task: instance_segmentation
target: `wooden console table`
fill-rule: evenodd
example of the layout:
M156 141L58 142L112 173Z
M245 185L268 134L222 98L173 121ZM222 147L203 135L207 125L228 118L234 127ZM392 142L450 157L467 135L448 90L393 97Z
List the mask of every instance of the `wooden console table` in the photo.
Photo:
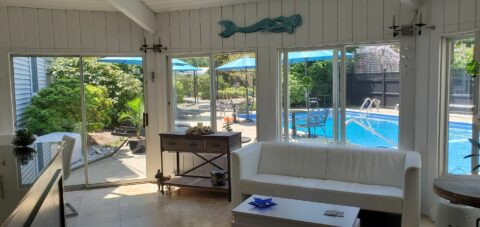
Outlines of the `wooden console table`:
M163 156L163 151L171 151L176 153L176 169L175 176L170 179L162 180L160 182L162 195L164 192L164 186L171 186L188 187L221 191L227 191L229 200L231 202L230 163L230 152L241 147L241 132L217 132L213 134L201 136L189 136L182 132L169 132L167 133L160 133L161 147L161 172L164 173ZM225 169L212 162L215 160L226 155L227 157L227 172L228 184L221 186L213 186L210 180L210 176L202 176L190 174L195 170L208 164L212 165L217 168L223 170ZM180 152L188 152L198 157L205 162L194 166L190 169L180 172ZM202 156L201 154L217 154L215 157L208 159Z

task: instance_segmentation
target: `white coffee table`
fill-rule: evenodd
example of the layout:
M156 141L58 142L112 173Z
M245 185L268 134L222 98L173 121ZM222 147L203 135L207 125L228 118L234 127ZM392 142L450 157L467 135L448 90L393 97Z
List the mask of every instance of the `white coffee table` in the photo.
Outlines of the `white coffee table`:
M253 195L232 210L234 218L232 225L234 227L274 226L276 227L299 226L331 226L354 227L360 227L360 221L357 217L360 209L356 207L345 206L296 200L260 195ZM277 205L269 208L261 209L255 207L247 203L254 201L253 197L262 198L272 198ZM325 216L324 214L326 210L336 210L344 212L344 217L337 217Z

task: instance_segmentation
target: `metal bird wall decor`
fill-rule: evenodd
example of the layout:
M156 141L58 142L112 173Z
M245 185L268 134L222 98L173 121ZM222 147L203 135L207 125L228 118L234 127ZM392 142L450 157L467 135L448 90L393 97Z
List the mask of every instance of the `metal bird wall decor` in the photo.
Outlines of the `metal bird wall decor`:
M229 20L223 20L218 23L225 29L218 35L224 38L227 38L238 32L245 33L251 33L261 31L275 33L281 33L285 32L289 34L293 34L295 32L295 28L302 25L302 20L301 15L297 14L288 17L282 16L277 17L272 19L273 18L267 18L263 19L256 23L252 25L244 27L239 27L235 25L235 23Z

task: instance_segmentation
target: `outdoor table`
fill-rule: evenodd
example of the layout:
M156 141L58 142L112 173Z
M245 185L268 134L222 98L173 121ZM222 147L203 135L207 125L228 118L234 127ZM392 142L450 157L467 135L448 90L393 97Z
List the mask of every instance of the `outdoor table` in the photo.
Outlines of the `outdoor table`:
M453 203L460 204L477 208L480 208L480 177L475 175L476 176L468 175L445 175L447 176L442 176L434 180L433 187L434 192L439 196L448 200ZM478 218L476 224L477 227L478 227L480 222L480 218Z
M304 113L308 112L306 110L294 109L293 110L289 110L289 111L292 115L292 137L296 137L297 136L296 121L296 113Z

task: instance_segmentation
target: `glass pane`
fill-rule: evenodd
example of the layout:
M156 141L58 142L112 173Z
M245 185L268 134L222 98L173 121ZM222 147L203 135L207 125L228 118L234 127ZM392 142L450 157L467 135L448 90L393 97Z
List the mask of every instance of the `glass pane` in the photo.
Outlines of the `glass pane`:
M176 58L172 59L173 102L174 110L174 129L178 131L185 131L190 127L200 124L207 126L211 126L210 84L211 83L210 79L211 75L209 70L210 62L210 57L189 57L187 58Z
M287 96L287 100L283 102L287 104L288 112L288 120L284 120L284 126L288 124L289 141L295 142L299 141L304 142L313 142L328 143L333 142L334 138L333 108L334 88L334 80L338 79L338 68L338 63L333 61L335 53L340 54L335 50L320 50L318 51L310 51L288 52L288 87Z
M400 74L399 70L400 58L399 44L393 44L391 45L377 45L349 47L346 50L346 118L345 122L346 138L346 143L352 145L366 147L398 148L398 130L399 126Z
M65 185L77 185L85 183L85 177L84 172L78 169L84 163L82 148L82 126L79 58L59 57L13 57L15 111L16 117L16 129L26 128L38 136L37 142L44 142L61 141L65 135L75 138L75 145L72 157L71 164L72 172L69 178L64 180Z
M470 158L466 159L463 157L472 153L472 146L468 139L472 137L473 99L474 81L472 77L468 75L465 68L467 63L473 58L474 44L474 38L456 40L450 42L452 54L450 69L450 74L448 78L449 82L449 96L448 117L449 121L448 125L447 166L448 173L455 174L470 174L472 167Z
M142 57L119 57L115 58L83 57L83 68L86 109L87 144L88 156L88 184L140 180L146 178L146 147L145 130L143 126L144 100L144 92L142 66Z
M229 131L242 132L242 140L244 144L253 143L257 137L256 118L256 66L255 53L250 52L246 53L230 53L215 55L214 58L216 70L216 76L215 81L216 87L215 91L216 99L216 117L217 131Z

